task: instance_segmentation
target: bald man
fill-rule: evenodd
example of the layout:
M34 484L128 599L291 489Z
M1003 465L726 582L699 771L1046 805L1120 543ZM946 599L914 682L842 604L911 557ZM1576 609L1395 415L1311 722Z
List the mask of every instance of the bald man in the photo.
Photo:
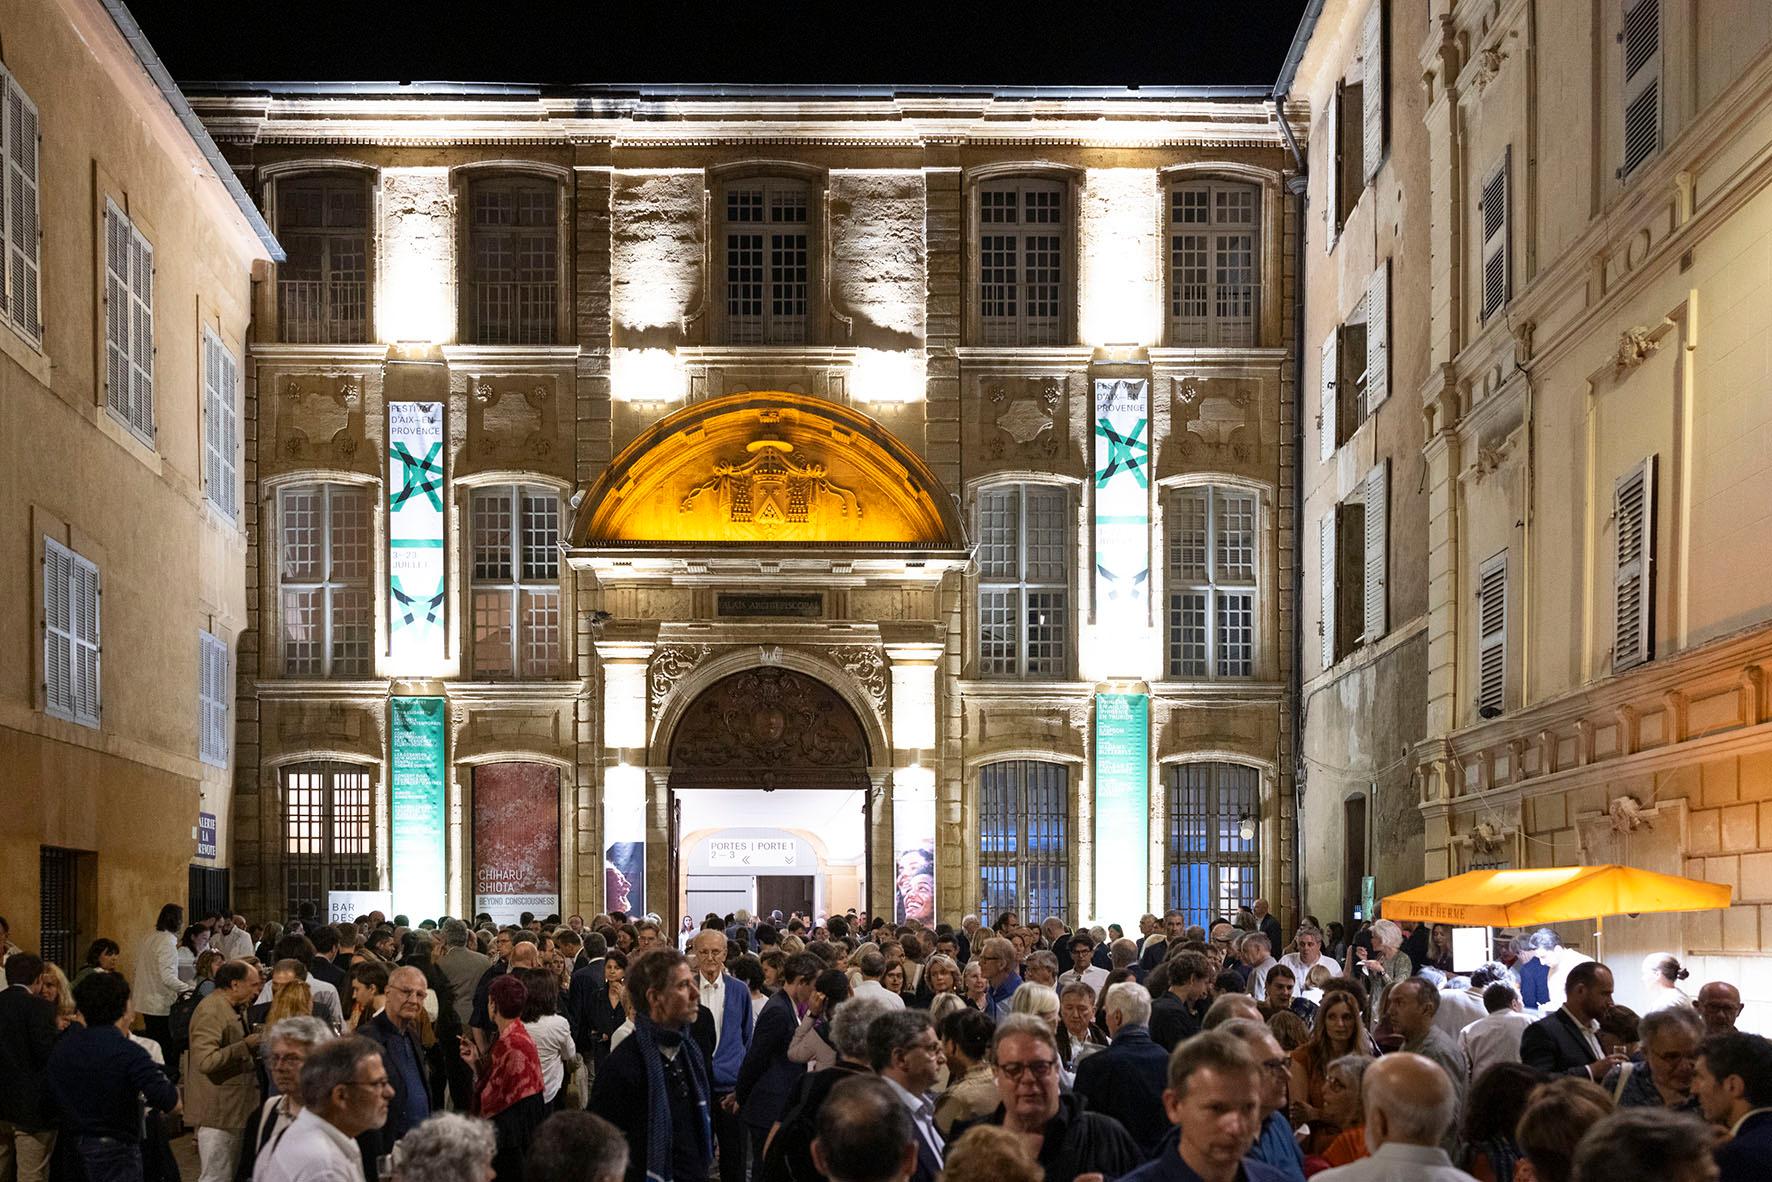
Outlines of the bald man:
M370 1020L360 1023L356 1033L381 1045L388 1078L394 1089L385 1123L359 1137L368 1170L374 1172L377 1157L390 1153L395 1142L431 1115L425 1059L418 1026L427 992L427 981L422 971L412 966L397 967L388 977L384 1008Z
M1704 1023L1707 1036L1736 1033L1736 1022L1743 1009L1743 1004L1739 990L1734 985L1720 981L1713 981L1702 986L1697 995L1696 1007Z
M1365 1138L1372 1156L1314 1176L1314 1182L1476 1182L1470 1175L1454 1167L1441 1143L1457 1115L1457 1097L1443 1069L1431 1060L1405 1051L1382 1056L1364 1073Z

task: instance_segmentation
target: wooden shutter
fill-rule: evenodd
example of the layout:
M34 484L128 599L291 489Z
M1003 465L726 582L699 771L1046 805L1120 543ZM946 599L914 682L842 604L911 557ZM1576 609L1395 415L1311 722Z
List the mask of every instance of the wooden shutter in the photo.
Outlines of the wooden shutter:
M1619 39L1623 49L1622 60L1623 92L1622 97L1622 162L1617 175L1627 177L1658 152L1661 142L1662 115L1659 86L1662 57L1660 30L1660 0L1626 0Z
M1334 665L1336 655L1336 630L1335 617L1336 595L1336 542L1339 506L1331 508L1320 521L1321 647L1324 670Z
M1325 251L1332 250L1337 239L1339 228L1338 205L1338 184L1341 165L1341 148L1339 131L1344 85L1338 81L1329 109L1325 128L1326 144L1324 176L1324 198L1326 229L1325 238Z
M44 688L46 709L49 714L72 720L73 715L73 637L69 598L72 558L71 552L46 537L44 547L43 570Z
M1365 17L1362 33L1364 68L1362 103L1363 130L1362 135L1364 180L1370 184L1384 160L1387 106L1386 41L1386 0L1374 0Z
M1613 651L1613 671L1624 670L1653 658L1653 573L1655 537L1655 514L1654 509L1656 457L1651 455L1618 479L1615 485L1615 635Z
M1510 150L1504 150L1501 160L1491 172L1483 187L1480 202L1480 218L1483 230L1481 281L1481 319L1486 320L1505 304L1510 294L1509 230L1508 225Z
M216 766L226 768L228 751L228 704L230 700L228 677L229 654L226 642L205 631L200 631L199 738L201 761Z
M101 593L99 571L95 564L74 553L71 557L70 616L73 627L74 713L76 722L96 728L100 722L100 637Z
M1367 288L1366 385L1365 392L1368 415L1376 410L1388 397L1388 344L1389 328L1388 301L1390 277L1390 260L1385 260L1371 275Z
M1480 713L1486 710L1499 711L1505 709L1506 689L1507 555L1505 551L1488 559L1479 570L1477 598L1478 638L1478 684L1476 703Z
M1364 524L1364 643L1373 643L1385 633L1387 626L1386 600L1388 532L1387 511L1389 458L1372 468L1363 482Z
M1331 331L1320 349L1320 413L1319 418L1320 458L1324 460L1333 459L1337 445L1337 397L1339 328Z
M154 253L152 244L131 224L129 228L130 239L132 322L130 338L132 428L151 444L155 429L153 379L155 366L153 321Z
M28 339L41 340L40 303L39 123L37 108L9 74L5 77L4 132L5 175L4 218L5 312Z

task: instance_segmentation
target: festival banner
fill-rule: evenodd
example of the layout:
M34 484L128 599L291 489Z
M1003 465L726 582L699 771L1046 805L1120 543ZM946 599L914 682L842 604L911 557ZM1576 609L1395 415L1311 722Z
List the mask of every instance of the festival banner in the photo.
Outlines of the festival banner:
M1145 378L1097 379L1094 384L1095 429L1094 482L1094 618L1099 630L1125 630L1127 640L1144 634L1150 623L1149 379ZM1126 646L1108 643L1105 659L1114 665L1127 663ZM1140 676L1143 669L1110 667L1103 670L1107 676ZM1134 663L1143 664L1136 644L1128 655Z
M443 403L395 401L388 403L389 426L388 487L389 671L396 676L439 671L446 657L444 618L445 613Z
M559 769L550 765L530 762L504 762L477 766L473 773L473 817L474 914L489 913L496 923L515 923L525 910L541 917L559 912L561 866Z
M446 784L445 740L446 718L445 699L437 697L395 697L390 699L392 772L392 891L394 912L407 914L415 924L424 918L435 918L447 911L445 862Z
M1094 914L1099 917L1138 916L1147 910L1149 889L1149 697L1145 694L1098 693L1095 697L1094 781L1095 793L1095 885Z
M893 777L894 904L896 921L902 923L914 920L933 927L935 920L935 798L933 769L915 766L895 771Z

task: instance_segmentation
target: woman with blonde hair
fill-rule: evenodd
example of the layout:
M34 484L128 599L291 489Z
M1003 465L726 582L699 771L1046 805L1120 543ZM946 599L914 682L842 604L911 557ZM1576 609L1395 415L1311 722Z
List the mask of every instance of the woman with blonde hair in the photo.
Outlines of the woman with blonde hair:
M989 1011L989 983L978 960L974 958L966 964L961 981L961 992L967 1004L972 1008L985 1012Z
M1346 1055L1370 1057L1370 1045L1356 996L1340 989L1325 993L1308 1041L1291 1053L1291 1118L1295 1126L1309 1122L1311 1133L1303 1149L1306 1154L1321 1154L1343 1129L1330 1118L1326 1097L1328 1066Z
M968 1129L947 1151L941 1176L942 1182L1042 1182L1045 1174L1033 1158L1028 1139L999 1125L979 1124Z
M939 953L929 957L910 1003L915 1008L932 1009L935 1001L941 994L958 994L962 980L962 974L958 965L952 958Z
M69 1025L80 1021L69 982L58 965L46 961L38 979L36 993L44 1000L51 1002L55 1006L57 1030L65 1030Z
M282 982L273 982L270 1009L261 1025L267 1028L286 1018L313 1016L313 996L311 987L307 981L292 977Z
M1016 989L1010 1000L1010 1013L1029 1014L1038 1017L1052 1028L1055 1036L1059 1025L1060 1003L1058 995L1051 987L1033 982L1025 982Z
M226 961L219 951L211 949L203 952L196 960L194 971L194 987L199 1001L215 989L213 977L216 970Z

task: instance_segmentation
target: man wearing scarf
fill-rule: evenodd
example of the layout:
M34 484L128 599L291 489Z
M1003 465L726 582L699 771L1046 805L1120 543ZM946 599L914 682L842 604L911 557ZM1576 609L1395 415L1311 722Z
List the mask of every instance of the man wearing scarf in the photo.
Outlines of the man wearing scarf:
M687 1034L700 1009L699 993L687 958L672 948L655 948L635 956L628 966L627 990L634 1017L635 1031L611 1052L596 1076L589 1109L618 1126L632 1149L626 1182L701 1182L708 1178L714 1160L710 1117L711 1065L704 1050Z

